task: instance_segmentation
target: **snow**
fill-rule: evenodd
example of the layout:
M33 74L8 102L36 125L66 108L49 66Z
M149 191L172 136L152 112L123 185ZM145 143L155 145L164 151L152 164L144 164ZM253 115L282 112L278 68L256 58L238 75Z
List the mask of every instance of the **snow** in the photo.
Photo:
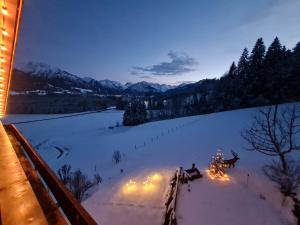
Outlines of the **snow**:
M168 187L168 181L178 167L189 168L194 162L203 174L217 149L222 149L226 159L231 157L230 150L237 152L241 158L238 162L236 168L230 170L230 181L224 183L217 181L211 181L204 173L204 178L191 182L191 192L186 191L186 186L180 188L177 212L177 218L180 225L226 224L258 224L286 224L288 220L292 225L293 219L289 211L281 208L281 197L274 184L267 180L262 173L261 168L270 158L261 154L243 150L245 143L240 134L241 130L251 123L251 117L259 110L255 108L218 113L153 122L133 127L116 127L117 123L122 124L122 111L111 110L100 113L62 119L16 125L38 150L54 171L66 163L71 164L73 170L79 168L90 176L98 171L104 181L99 187L83 204L99 224L113 225L126 224L157 225L161 224L164 211L164 203ZM143 192L143 183L147 178L156 173L162 177L160 183L155 183L155 189L148 193ZM10 115L5 118L3 122L11 122L43 117L43 115ZM132 194L124 193L123 188L131 179L137 182L138 187ZM112 153L117 150L121 152L122 158L120 164L113 164L112 159ZM64 150L63 156L57 158L59 154L56 147ZM248 173L250 175L248 188L245 183ZM299 161L300 157L298 153L293 155ZM259 198L262 193L266 200Z
M73 89L77 90L78 91L83 94L91 93L94 91L90 89L86 89L73 87Z
M97 80L93 78L89 77L79 77L59 68L52 66L42 62L31 62L33 61L27 63L18 65L18 69L23 71L33 76L40 77L48 79L55 78L60 78L74 82L78 86L82 85L83 89L88 85L92 85L94 88L97 87L101 89L109 89L119 91L123 91L126 89L130 91L143 92L147 93L154 92L164 92L177 86L171 85L152 83L146 82L144 81L136 83L127 83L124 85L119 82L106 79L104 80Z
M125 89L125 86L118 82L109 80L105 79L107 80L100 80L99 82L102 86L107 87L112 89L116 89L123 90Z
M81 78L77 76L60 69L56 67L53 67L45 63L39 62L29 62L24 65L21 65L18 69L22 70L23 71L32 75L44 77L48 78L52 77L59 78L65 78L76 82L81 83L83 82Z
M285 222L281 215L280 207L275 207L268 199L264 200L259 197L259 195L249 188L246 187L245 183L240 180L233 178L228 182L218 182L207 179L197 179L191 183L191 191L187 192L187 185L183 186L179 195L177 209L177 214L178 224L183 225L211 224L215 225L234 224L253 225L253 224L276 225L284 224ZM266 192L268 189L261 187L261 191ZM274 195L273 198L278 198L279 196ZM281 202L279 198L277 202Z
M162 84L152 83L143 81L133 84L129 84L127 82L126 86L128 85L127 90L138 92L146 92L144 93L153 92L164 92L170 89L172 89L176 87L176 86Z

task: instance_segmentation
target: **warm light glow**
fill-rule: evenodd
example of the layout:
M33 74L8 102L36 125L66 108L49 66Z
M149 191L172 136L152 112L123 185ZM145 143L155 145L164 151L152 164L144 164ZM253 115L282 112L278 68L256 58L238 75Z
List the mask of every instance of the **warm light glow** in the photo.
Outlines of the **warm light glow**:
M8 15L8 13L7 8L4 4L1 9L3 15Z
M143 183L143 190L147 192L152 191L155 189L155 185L153 183L146 181Z
M8 33L5 28L2 28L2 33L4 36L8 36Z
M128 183L127 182L123 188L123 191L126 193L131 193L136 191L137 187L136 182L131 179L130 179Z
M207 169L206 172L210 179L213 180L228 181L230 181L230 177L226 174L220 175L215 175L211 173L209 169Z
M153 181L160 181L162 178L162 176L156 173L149 178Z
M1 44L0 46L1 50L6 51L7 49L4 44Z
M19 29L21 13L22 12L23 0L18 0L10 1L7 5L5 0L1 0L0 7L1 5L1 10L2 14L0 14L0 18L2 22L0 27L1 31L0 54L1 52L0 62L2 63L0 69L0 100L1 104L0 111L0 118L5 114L10 84L10 79L12 71L14 59L14 55L16 47L16 43ZM7 35L10 38L6 38ZM5 81L5 83L2 82Z
M127 183L122 187L122 191L124 194L132 196L133 195L139 195L152 196L148 194L150 194L154 192L159 190L159 189L162 184L163 176L157 173L155 173L151 175L146 177L146 179L139 179L136 181L135 181L132 179L130 179L128 183Z

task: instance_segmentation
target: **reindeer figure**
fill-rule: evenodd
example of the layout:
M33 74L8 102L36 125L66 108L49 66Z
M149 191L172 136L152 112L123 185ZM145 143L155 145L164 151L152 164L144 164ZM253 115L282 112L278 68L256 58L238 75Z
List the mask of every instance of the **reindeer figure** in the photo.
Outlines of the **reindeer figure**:
M233 168L235 167L235 163L240 159L237 153L232 150L231 151L231 152L234 157L234 158L226 160L224 160L224 162L225 166L229 168L233 167Z

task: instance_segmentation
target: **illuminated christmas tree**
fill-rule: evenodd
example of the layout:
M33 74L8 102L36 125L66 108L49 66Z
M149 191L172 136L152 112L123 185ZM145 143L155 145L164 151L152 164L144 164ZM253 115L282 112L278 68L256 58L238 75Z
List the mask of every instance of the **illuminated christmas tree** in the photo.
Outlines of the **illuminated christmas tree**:
M210 174L211 178L218 178L227 177L227 175L225 173L225 169L226 167L224 163L224 156L221 150L218 150L214 156L213 155L212 160L208 168L209 176Z

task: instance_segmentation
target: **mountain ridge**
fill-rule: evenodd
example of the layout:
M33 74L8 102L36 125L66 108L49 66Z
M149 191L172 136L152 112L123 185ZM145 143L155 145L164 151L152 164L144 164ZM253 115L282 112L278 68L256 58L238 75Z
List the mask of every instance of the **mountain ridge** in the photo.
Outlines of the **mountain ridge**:
M133 83L128 82L125 84L120 83L120 82L107 79L102 80L98 80L88 76L82 77L73 74L61 69L57 67L53 67L45 63L37 62L30 62L20 67L16 67L14 70L14 74L13 78L17 82L12 82L12 86L11 90L15 92L18 91L31 91L35 90L56 91L60 91L64 90L71 91L80 88L85 89L89 89L96 93L101 94L148 94L163 93L178 86L173 85L161 84L148 82L144 81ZM22 85L13 85L16 83L24 84ZM29 86L28 83L32 83Z

